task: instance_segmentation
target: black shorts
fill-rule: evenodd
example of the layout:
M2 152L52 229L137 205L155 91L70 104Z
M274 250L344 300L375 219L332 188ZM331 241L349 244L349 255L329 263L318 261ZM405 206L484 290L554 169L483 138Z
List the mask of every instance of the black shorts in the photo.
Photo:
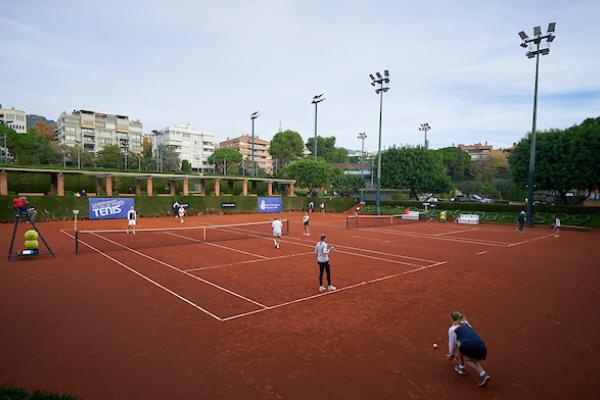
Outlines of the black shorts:
M459 349L462 354L469 359L478 361L486 359L487 354L487 350L485 344L476 342L472 343L466 342L468 343L461 343Z
M303 225L308 226L309 225L309 221L307 221L303 223L305 224Z

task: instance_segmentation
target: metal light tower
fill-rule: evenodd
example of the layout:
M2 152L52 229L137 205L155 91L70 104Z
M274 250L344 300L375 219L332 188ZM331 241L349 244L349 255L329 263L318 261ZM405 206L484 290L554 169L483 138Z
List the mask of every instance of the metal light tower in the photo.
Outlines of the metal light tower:
M425 149L429 149L428 148L429 143L427 139L427 134L428 132L431 128L429 124L428 123L424 123L420 125L419 130L423 132L424 132L424 145Z
M251 154L251 175L255 177L255 143L254 120L259 117L259 111L256 111L250 115L250 117L252 124L252 133Z
M315 105L315 129L314 140L313 151L313 155L316 160L317 156L317 115L318 103L319 103L325 100L324 95L325 94L321 94L313 97L313 99L311 103Z
M549 48L550 44L555 38L555 29L556 23L554 22L548 24L547 34L542 35L540 26L533 27L533 38L529 38L524 31L518 32L522 42L520 46L524 48L530 48L526 55L529 59L536 57L535 83L534 90L534 100L530 151L530 158L528 176L527 218L526 223L528 227L533 227L533 206L534 184L535 159L536 145L536 130L537 108L538 86L539 64L539 56L549 54ZM545 41L547 43L546 47L539 46Z
M389 71L386 69L383 76L378 72L376 72L376 77L370 74L371 82L372 86L376 87L375 93L380 95L379 124L378 156L377 157L377 180L376 203L376 211L379 216L381 213L381 149L382 125L382 107L383 93L388 91L390 89L389 85L390 81L389 76Z
M361 157L362 155L361 164L361 181L364 188L364 169L365 157L364 142L367 136L365 132L360 132L356 138L361 139L362 143L362 148ZM364 201L364 190L365 189L361 188L361 202Z

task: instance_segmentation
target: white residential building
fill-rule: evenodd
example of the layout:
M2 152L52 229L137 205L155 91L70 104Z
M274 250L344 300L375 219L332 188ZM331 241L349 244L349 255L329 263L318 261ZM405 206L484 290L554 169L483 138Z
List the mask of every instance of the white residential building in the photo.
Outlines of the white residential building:
M80 143L84 143L82 147L86 150L94 153L101 150L108 145L118 145L121 149L136 153L141 153L142 129L142 123L139 121L131 121L128 116L98 113L93 111L81 110L75 110L70 114L63 112L59 117L57 122L56 137L60 144L72 147Z
M18 133L27 133L26 113L24 111L16 110L14 107L9 109L2 108L2 105L0 105L0 123L1 123L13 129Z
M214 134L200 130L188 124L177 124L167 127L159 131L153 131L152 138L152 144L153 154L157 153L158 146L163 145L171 147L179 154L181 161L186 160L191 163L192 169L197 172L201 172L205 173L212 172L212 167L208 162L208 157L213 154L215 149L214 140Z

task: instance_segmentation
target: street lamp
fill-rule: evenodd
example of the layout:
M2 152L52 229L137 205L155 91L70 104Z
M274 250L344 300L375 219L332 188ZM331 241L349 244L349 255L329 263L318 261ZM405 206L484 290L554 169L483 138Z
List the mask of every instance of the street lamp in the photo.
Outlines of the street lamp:
M375 93L380 95L379 125L378 155L377 158L377 180L376 203L376 211L379 216L381 213L381 148L382 126L382 105L383 93L389 91L389 71L386 69L383 76L378 72L375 73L376 77L372 74L370 74L371 81L371 85L376 88Z
M255 127L254 120L256 119L260 116L258 110L250 115L250 117L252 124L252 133L251 154L251 175L255 177L255 136L254 125Z
M325 100L324 95L325 94L321 94L319 95L315 95L311 103L315 105L315 131L314 138L313 151L313 155L316 160L317 156L317 115L318 103L319 103Z
M424 123L420 125L419 130L423 132L424 132L424 145L425 149L428 149L428 145L429 143L427 139L427 134L428 132L431 128L429 124L428 123Z
M365 132L359 132L357 138L362 140L362 150L361 157L362 155L361 168L361 180L363 187L362 189L361 187L361 202L364 201L364 167L365 159L364 142L367 136Z
M7 164L8 157L7 140L7 131L5 128L4 133L4 139L3 158L3 164ZM7 120L2 122L5 127L9 124L11 124L15 121L11 120Z
M550 44L555 38L555 29L556 23L554 22L548 24L547 34L542 35L540 26L533 27L534 37L530 39L524 31L518 32L522 42L520 46L524 48L530 48L526 55L529 59L536 57L536 63L533 113L530 152L530 157L528 175L527 219L526 220L527 226L533 227L533 205L534 183L535 158L536 144L536 130L537 108L538 86L539 64L539 56L549 54L549 48ZM548 45L542 49L540 46L544 40Z

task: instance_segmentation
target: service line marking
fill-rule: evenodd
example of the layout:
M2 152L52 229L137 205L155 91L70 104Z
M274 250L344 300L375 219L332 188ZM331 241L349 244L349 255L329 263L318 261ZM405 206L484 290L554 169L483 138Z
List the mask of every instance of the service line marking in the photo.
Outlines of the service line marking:
M314 254L314 252L309 252L297 253L279 256L267 258L268 259L256 259L236 262L202 267L187 269L183 270L188 272L204 270L212 269L216 269L225 267L238 265L258 262L262 262L281 259L286 258Z
M186 236L175 234L171 232L164 232L164 234L184 239L195 242L209 245L233 251L263 259L268 259L269 257L249 252L234 248L205 241L193 238Z
M171 269L216 288L221 290L232 295L263 308L266 308L267 306L263 304L248 298L223 287L214 283L199 277L188 272L156 258L119 243L111 240L100 235L92 233L92 235L121 247L141 256L156 262Z
M429 235L417 234L403 232L393 231L389 231L373 229L369 229L369 231L387 234L395 235L412 237L425 239L438 240L449 241L461 243L473 244L493 246L500 247L508 247L509 243L504 242L492 241L481 240L475 239L460 239L440 237L433 236Z
M438 236L449 235L454 234L468 232L477 231L480 229L476 228L472 228L474 229L457 230L448 232L440 233L432 235L433 236Z
M487 249L486 251L483 251L477 252L477 255L481 255L487 253Z
M538 240L554 236L553 232L552 234L545 235L527 240L519 242L509 244L507 247L511 247L520 245L532 242Z
M329 295L331 295L359 287L390 279L436 267L446 264L448 261L443 261L416 268L406 271L358 283L341 288L331 292L320 293L302 298L289 301L270 306L265 309L260 309L238 314L223 318L223 322L259 313L264 311L271 310L282 307Z
M148 277L109 255L85 242L79 238L79 242L84 245L119 265L150 283L155 286L165 291L173 296L210 316L218 321L223 322L222 318L216 315L186 298L169 289ZM75 237L61 229L60 231L64 234L75 240Z

